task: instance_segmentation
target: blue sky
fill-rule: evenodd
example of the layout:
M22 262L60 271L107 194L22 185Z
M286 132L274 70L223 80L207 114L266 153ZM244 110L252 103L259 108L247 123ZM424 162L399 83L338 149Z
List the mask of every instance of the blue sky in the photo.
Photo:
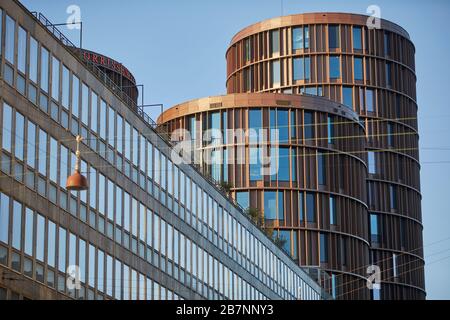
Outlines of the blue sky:
M83 47L101 52L121 62L129 68L139 82L145 85L145 103L162 103L166 107L195 98L225 93L225 78L226 74L225 51L233 35L247 25L269 18L289 14L319 11L365 13L368 6L374 4L380 6L382 17L399 24L408 31L416 47L416 64L419 117L421 170L422 204L426 265L426 286L428 299L450 299L450 202L448 198L450 194L450 133L448 123L450 119L450 107L447 96L450 89L450 63L447 55L450 50L450 40L448 22L450 18L450 2L445 0L422 1L414 0L383 1L379 0L328 1L322 0L283 0L283 7L280 0L153 0L149 1L135 0L122 1L114 0L91 1L85 0L21 0L23 4L32 11L40 11L54 23L66 22L67 17L66 8L74 3L80 7L83 24ZM78 33L61 28L77 44ZM149 110L149 114L156 120L159 110Z

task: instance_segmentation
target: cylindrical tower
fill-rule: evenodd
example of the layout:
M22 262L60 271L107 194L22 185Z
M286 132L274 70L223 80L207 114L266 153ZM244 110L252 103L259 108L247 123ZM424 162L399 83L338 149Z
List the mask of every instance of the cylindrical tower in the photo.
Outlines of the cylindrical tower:
M418 138L415 65L414 60L415 49L406 30L391 22L382 19L379 28L368 28L368 16L342 13L310 13L275 18L251 25L235 35L226 53L227 67L227 80L227 93L274 92L295 94L308 93L326 97L345 105L359 114L361 122L365 127L367 138L366 152L368 161L367 199L371 244L371 263L380 267L382 274L381 291L372 298L391 299L424 299L425 295L420 182L420 169L418 149Z
M264 215L264 225L300 265L305 266L337 299L370 299L370 293L366 286L366 269L370 261L369 217L366 202L366 161L365 144L365 131L356 112L340 104L321 97L306 95L291 95L272 93L244 93L198 99L181 104L167 110L160 118L164 120L170 132L180 129L187 129L177 140L189 140L204 171L214 179L228 184L234 197L242 207L258 209Z

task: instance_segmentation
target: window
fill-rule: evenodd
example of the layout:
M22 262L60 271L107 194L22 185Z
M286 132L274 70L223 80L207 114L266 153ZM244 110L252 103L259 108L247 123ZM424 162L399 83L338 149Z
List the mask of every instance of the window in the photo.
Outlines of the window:
M318 169L317 167L318 181L319 185L326 185L326 157L323 153L319 152L317 154L317 163Z
M54 222L49 221L48 228L47 257L48 263L51 267L55 267L56 263L55 256L56 258L56 226ZM81 250L80 252L80 265L81 263Z
M330 79L335 79L340 78L340 60L339 56L330 56L329 59L329 75Z
M69 69L65 66L63 64L62 73L62 105L67 111L69 108L69 101L70 97L69 93L70 87L70 73ZM52 91L54 91L53 88Z
M98 249L97 254L97 287L100 292L104 292L104 252Z
M271 53L272 55L277 54L279 53L280 45L279 30L273 30L270 32L270 36L271 46L270 45Z
M353 109L353 88L351 87L344 86L343 89L343 104L351 109Z
M250 38L246 38L248 39L245 39L244 44L245 57L245 61L250 61L251 59L251 45Z
M323 263L327 263L328 261L328 234L322 233L320 233L320 262Z
M387 126L387 139L388 145L389 147L393 147L394 130L393 127L392 123L388 123Z
M93 245L89 244L89 248L88 252L89 258L89 264L88 271L89 269L88 284L93 288L95 288L95 284L96 274L95 269L95 261L96 255L95 248Z
M368 112L374 112L374 94L373 89L366 89L366 108Z
M261 170L261 160L260 162L261 148L252 147L250 148L249 149L249 171L250 181L257 181L262 179Z
M336 225L337 223L336 215L335 198L332 196L330 196L329 199L329 209L330 225Z
M256 144L258 143L258 139L262 125L262 113L260 109L250 109L249 112L249 131L249 143L252 144ZM254 130L255 132L252 131Z
M47 133L41 129L39 129L39 143L38 152L39 150L38 168L39 172L43 175L46 176L46 169L47 149Z
M81 111L80 109L81 115L81 119L83 123L87 126L88 126L89 111L89 89L86 84L85 85L82 81L81 85L82 87L81 93L82 97L81 102L82 100L81 107ZM105 119L107 118L102 118L102 122L107 120Z
M302 58L294 58L293 61L293 79L294 81L299 80L303 80L305 79L304 70L304 59Z
M304 34L303 27L297 27L292 29L292 46L293 50L304 49L305 47L304 38Z
M56 140L52 137L50 137L50 149L49 153L50 157L50 163L49 172L50 178L53 182L57 183L57 177L58 169L57 165L58 159L57 160L58 149L58 145Z
M390 34L387 32L385 32L384 35L384 52L385 56L390 56L391 52L390 38Z
M123 144L123 138L122 134L123 128L123 118L118 113L117 115L117 151L120 153L122 153L123 149L122 150Z
M391 185L389 186L390 200L390 206L391 210L396 210L397 208L397 188L395 185Z
M58 270L64 273L66 272L66 230L60 227L59 228L59 246L58 265Z
M359 27L353 26L353 49L358 50L362 50L362 38L361 27Z
M12 247L18 250L21 250L22 220L22 206L19 202L15 201L13 201L13 215L12 236Z
M299 217L299 221L302 222L304 221L304 194L303 192L299 192L298 195L298 204L299 208L298 213Z
M48 92L49 78L49 51L45 48L41 46L41 79L40 77L41 84L41 88L44 92Z
M73 74L72 81L72 113L75 117L79 117L79 79L74 75Z
M99 131L100 137L104 140L106 140L106 134L107 114L107 106L105 101L101 99L100 104L100 111L99 120L100 118L99 125ZM130 159L132 158L127 158Z
M26 65L27 59L26 61L27 55L26 57L27 43L27 34L26 30L19 26L18 35L18 63L17 68L18 66L18 70L24 74L26 73Z
M52 56L52 98L57 101L59 101L59 90L60 66L60 62L56 57Z
M398 277L398 269L397 258L398 258L397 254L393 254L392 257L392 261L393 269L392 267L393 272L393 276L394 278Z
M328 28L329 44L329 48L332 49L339 48L340 46L339 26L340 25L329 25Z
M314 118L312 113L310 112L304 112L304 128L305 132L304 134L304 138L306 141L314 139Z
M24 138L25 134L24 129L24 116L17 112L15 114L15 157L23 161L24 159Z
M133 127L132 133L133 137L132 136L133 144L132 142L133 152L132 151L133 158L133 163L136 167L138 164L138 147L139 135L137 130ZM106 138L106 132L105 134L105 140Z
M249 207L249 193L247 192L236 192L236 200L239 205L244 209L250 208Z
M270 63L271 69L271 85L275 87L281 86L280 85L280 61L278 60L274 60L276 61L271 61L271 65Z
M290 141L289 140L289 114L288 110L278 109L277 112L277 127L279 134L279 142L281 143Z
M354 79L357 80L363 80L363 75L362 58L359 58L355 57L354 60Z
M8 105L5 103L3 103L3 119L2 140L2 146L4 150L11 152L12 150L12 118L12 108Z
M32 37L30 35L30 67L29 78L35 83L37 83L37 77L38 71L37 73L38 67L38 44L36 40Z
M380 239L379 238L378 219L378 215L374 214L370 214L370 225L371 239L372 243L378 243Z
M304 48L307 49L309 48L309 28L308 26L304 26Z
M101 215L105 215L105 195L106 197L105 189L106 187L105 186L106 180L104 175L100 174L99 173L98 190L98 196L99 200L98 207L99 212Z
M33 245L34 225L34 213L31 209L27 208L26 207L25 214L25 231L24 250L25 254L30 255L28 256L33 256Z
M391 63L387 62L386 63L386 84L389 89L392 85L391 67Z
M10 198L4 194L0 192L0 241L1 241L7 244L9 243L9 208Z
M267 220L273 220L277 219L277 192L275 191L264 191L264 218Z
M15 48L15 20L13 20L10 16L6 15L5 36L5 56L6 60L12 64L14 64Z
M307 222L316 222L316 208L315 197L314 193L306 193L306 206Z
M328 116L327 121L327 129L328 139L328 143L331 144L333 143L334 131L334 120L332 116Z
M375 174L376 172L376 163L375 152L371 151L369 151L368 154L368 163L369 173L371 174Z
M45 242L46 231L45 228L46 223L45 219L42 215L38 214L37 215L36 238L36 259L40 260L40 261L44 262Z
M278 176L278 180L281 181L290 181L290 157L289 153L290 149L288 148L279 148L279 157Z

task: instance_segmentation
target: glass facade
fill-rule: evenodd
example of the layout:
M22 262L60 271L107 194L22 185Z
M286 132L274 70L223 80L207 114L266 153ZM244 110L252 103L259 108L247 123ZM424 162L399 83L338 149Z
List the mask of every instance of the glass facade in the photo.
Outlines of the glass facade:
M27 193L37 197L39 203L55 206L67 219L56 220L47 212L41 212L25 197L3 190L0 194L0 250L6 249L17 254L18 260L0 262L18 270L28 270L27 279L42 283L51 289L78 299L174 299L194 297L213 299L262 299L277 297L284 299L295 299L299 297L299 288L307 291L310 299L321 298L320 287L308 285L311 280L264 236L262 232L250 232L252 226L246 218L213 188L204 188L205 180L186 164L175 165L169 158L170 148L144 123L121 104L112 105L106 89L96 87L85 78L86 71L77 74L65 66L65 56L57 56L42 46L38 37L33 43L30 36L29 85L38 87L39 100L29 93L30 106L36 106L42 117L31 119L24 106L11 106L5 102L1 102L2 131L2 173L15 179L15 183L28 185ZM66 179L75 165L73 145L55 135L58 130L81 133L87 138L83 147L81 170L89 179L90 188L88 192L68 192L65 188ZM160 270L189 290L176 292L174 288L165 288L152 273L146 275L142 268L131 260L122 257L129 253L147 268ZM66 278L70 267L79 266L81 287L75 290L67 286ZM280 109L277 120L285 140L289 138L289 111ZM284 220L283 193L275 193L275 218ZM74 220L95 235L88 239L83 235L75 233L69 221ZM5 42L15 40L14 22L7 22ZM236 272L238 266L244 268L252 280L249 282ZM211 119L211 127L220 128L221 119L219 114ZM42 107L50 96L56 112ZM271 44L274 53L280 49L276 45L278 35L274 32ZM50 113L57 116L51 124L57 130L49 129ZM200 245L204 241L215 247L214 251ZM34 77L33 70L40 70L40 76ZM90 153L89 160L83 157L83 152ZM107 168L100 164L103 160L110 164ZM194 230L187 234L184 230L189 227ZM118 247L113 251L109 249L114 243ZM223 262L226 255L231 262ZM122 259L115 253L120 250ZM244 194L240 201L245 204ZM254 126L260 126L255 119ZM174 223L174 216L180 218ZM6 45L7 50L15 50Z

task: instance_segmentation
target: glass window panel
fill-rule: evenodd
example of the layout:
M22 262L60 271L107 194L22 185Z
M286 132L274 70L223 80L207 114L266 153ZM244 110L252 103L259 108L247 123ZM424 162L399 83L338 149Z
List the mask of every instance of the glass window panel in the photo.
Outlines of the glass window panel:
M123 118L118 113L117 115L117 151L120 153L124 152L123 151L123 134Z
M105 140L107 139L106 134L107 114L107 106L106 102L102 99L100 101L100 112L99 119L100 119L99 123L100 133L100 137Z
M57 176L58 170L57 166L58 158L57 160L58 149L58 145L56 140L52 137L50 137L50 154L49 152L50 158L50 169L49 167L50 178L53 182L57 183Z
M304 115L304 131L305 129L304 137L306 140L310 140L314 138L314 118L313 113L309 112L305 112Z
M73 234L69 232L69 266L73 266L77 265L76 257L77 247L76 249L77 240L76 235Z
M362 38L361 27L359 27L353 26L353 48L357 50L361 50L362 48Z
M30 35L30 67L29 77L33 82L37 83L38 67L38 44L36 40L32 37Z
M101 174L99 174L98 191L99 204L98 205L99 213L103 215L105 215L105 189L106 177Z
M0 192L0 241L4 242L4 243L8 244L9 240L9 204L10 198L4 194Z
M24 247L25 245L24 251L27 255L32 256L33 254L33 245L34 225L34 213L31 209L27 208L26 207L25 214L25 242Z
M122 211L123 211L122 207L122 203L123 193L122 188L116 185L116 192L115 197L116 201L115 214L116 224L121 225L122 225Z
M329 48L331 49L335 48L339 48L340 44L339 29L339 25L329 25L328 28L329 44Z
M80 276L80 280L82 283L86 283L86 243L84 240L80 239L78 244L79 246L79 264Z
M301 27L297 27L292 29L292 37L293 45L292 43L293 50L303 49L304 48L303 33L303 28Z
M60 67L60 62L56 57L52 56L52 98L57 101L59 101L59 85L60 71L59 73Z
M374 93L373 89L366 89L366 108L368 112L374 112Z
M304 45L305 49L308 49L309 47L309 28L308 26L304 26Z
M12 151L12 120L12 108L8 105L5 103L3 103L3 118L2 139L2 148L10 152Z
M115 293L114 297L119 300L122 299L122 266L120 261L116 259L115 262L115 277L114 281L115 285Z
M56 265L56 224L51 221L50 220L48 224L48 228L47 257L48 263L51 267L55 267Z
M124 149L125 157L129 160L131 160L131 128L130 124L126 121L125 122L125 134L124 138L125 144L125 151Z
M65 66L63 64L62 75L62 106L67 110L69 109L70 93L69 95L70 85L70 73L69 69Z
M44 261L45 241L46 230L45 229L45 219L42 215L38 214L37 213L37 217L36 238L36 259L41 260L39 261Z
M282 110L278 109L277 114L277 127L279 131L279 142L281 143L290 141L289 140L289 122L288 124L289 118L289 111L287 110Z
M89 89L87 85L82 82L81 87L82 85L81 96L82 94L81 105L81 111L80 109L81 115L81 119L84 125L88 126L89 110Z
M305 79L304 68L304 59L302 58L294 58L293 61L293 79L294 81L299 80L303 80Z
M126 192L124 190L124 210L123 208L124 216L124 226L125 230L130 231L130 195Z
M111 146L115 147L115 113L114 109L110 106L108 106L108 142Z
M39 129L39 148L38 146L39 153L38 168L40 173L45 176L46 174L47 153L47 133L41 129Z
M376 163L375 152L371 151L369 151L368 154L368 161L369 173L371 174L375 174L376 172Z
M88 279L88 283L91 287L95 288L96 272L96 260L95 262L96 256L96 251L94 246L90 244L89 245L89 266L88 271L89 269Z
M97 198L97 180L96 182L97 177L97 173L96 169L91 166L90 168L89 177L89 199L90 197L89 203L91 207L96 208L97 208L96 202Z
M250 148L249 151L249 169L250 181L255 181L260 180L262 179L261 170L261 163L260 158L259 156L261 152L261 148Z
M271 48L271 53L274 54L279 53L280 49L280 43L279 30L273 30L270 32Z
M137 200L133 197L132 198L132 217L131 215L132 220L131 224L132 228L132 234L137 237L138 235L138 231L137 233L138 227L137 223L138 219L138 204Z
M107 179L107 198L108 202L107 215L108 219L112 220L113 222L114 218L114 184L111 180Z
M328 261L328 235L324 233L320 233L320 262L323 263L327 263Z
M133 163L136 167L138 164L138 148L139 136L138 132L134 127L132 132L133 136L133 143L132 148L133 146L133 153L132 151L133 157Z
M340 78L340 60L339 56L330 56L329 59L329 75L330 79L333 79Z
M58 263L58 270L64 273L66 272L66 230L61 227L59 227L59 244Z
M24 74L26 73L26 66L27 58L26 54L27 46L27 34L26 30L19 26L18 35L18 64L17 66L18 70Z
M16 121L15 128L15 155L17 159L23 160L24 158L24 135L25 137L24 130L24 116L17 112L15 114L15 123Z
M357 80L363 80L363 73L362 58L356 58L355 56L354 61L354 79Z
M5 56L6 60L10 62L12 64L14 64L15 46L15 20L10 17L10 16L6 15L5 34Z
M41 88L44 92L48 92L49 78L49 51L41 45L41 79L40 77L41 84Z
M16 201L13 201L13 218L12 239L12 247L18 250L21 250L22 220L22 204Z
M104 253L102 250L98 250L97 272L97 283L98 289L100 292L104 292Z
M79 117L79 97L80 83L78 77L77 78L74 74L72 77L72 113L75 117Z
M333 225L337 224L336 217L336 213L335 200L333 196L330 196L329 201L329 206L330 220L330 224Z
M304 61L304 65L305 69L304 78L305 80L309 80L310 79L311 69L310 57L305 57Z
M290 149L288 148L279 148L279 159L278 176L278 180L281 181L290 181L290 158L289 153Z
M264 191L264 218L267 220L273 220L277 219L277 192L275 191Z
M106 270L106 292L109 296L113 296L113 258L109 255L107 255Z
M28 120L27 123L27 163L30 167L35 168L36 164L36 125L32 122Z
M316 222L316 208L315 197L314 193L306 193L306 207L307 221L310 222Z
M271 69L271 85L275 87L280 85L280 62L279 60L274 60L276 61L271 61L271 65L270 63Z

